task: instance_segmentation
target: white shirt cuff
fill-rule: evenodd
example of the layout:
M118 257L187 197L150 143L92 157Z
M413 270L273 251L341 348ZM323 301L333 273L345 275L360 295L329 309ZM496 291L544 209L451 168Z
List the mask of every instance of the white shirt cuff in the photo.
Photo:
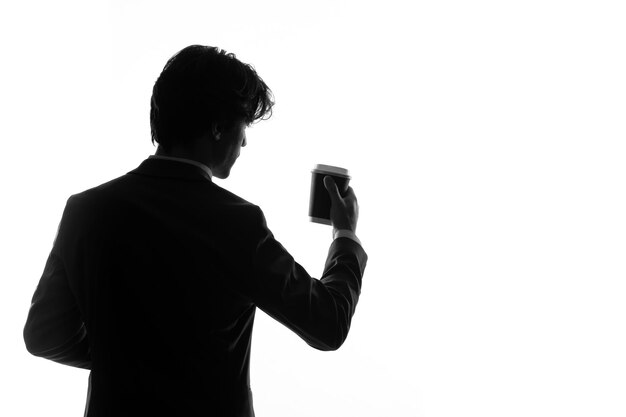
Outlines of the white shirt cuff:
M351 239L360 245L362 244L354 232L348 229L334 229L333 227L333 240L342 237L350 238Z

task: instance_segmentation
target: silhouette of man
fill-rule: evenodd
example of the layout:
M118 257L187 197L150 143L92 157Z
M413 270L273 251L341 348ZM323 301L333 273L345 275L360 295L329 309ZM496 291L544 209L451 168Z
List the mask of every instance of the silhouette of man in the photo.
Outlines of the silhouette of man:
M324 181L332 200L331 218L334 234L322 277L314 280L289 254L268 229L261 209L211 182L213 177L227 178L245 142L247 125L270 116L273 103L271 91L251 66L218 48L192 45L170 58L153 87L150 117L153 143L158 143L157 151L132 172L68 199L52 249L32 300L23 335L29 353L70 366L91 369L85 416L254 416L249 380L250 345L256 306L295 332L309 345L320 350L337 350L346 338L359 296L367 257L355 233L359 208L352 188L343 197L329 176Z

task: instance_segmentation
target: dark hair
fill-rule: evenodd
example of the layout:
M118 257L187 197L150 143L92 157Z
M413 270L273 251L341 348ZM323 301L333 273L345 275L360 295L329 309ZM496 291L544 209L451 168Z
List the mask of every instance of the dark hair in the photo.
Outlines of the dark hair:
M169 59L154 85L151 100L150 120L152 140L166 148L175 143L183 144L195 139L208 132L213 124L220 124L227 128L242 117L247 124L269 118L274 104L272 92L251 65L240 62L234 54L215 47L196 45L192 45L185 48Z

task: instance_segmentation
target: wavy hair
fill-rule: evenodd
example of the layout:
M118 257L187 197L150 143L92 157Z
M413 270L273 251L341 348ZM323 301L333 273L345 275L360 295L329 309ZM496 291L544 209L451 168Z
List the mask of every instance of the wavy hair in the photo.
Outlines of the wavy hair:
M248 124L271 117L274 100L272 92L250 64L243 63L233 54L216 47L192 45L183 49L169 59L154 85L151 100L150 119L152 142L167 148L173 144L184 144L198 138L210 130L215 123L229 128L237 121L242 119Z

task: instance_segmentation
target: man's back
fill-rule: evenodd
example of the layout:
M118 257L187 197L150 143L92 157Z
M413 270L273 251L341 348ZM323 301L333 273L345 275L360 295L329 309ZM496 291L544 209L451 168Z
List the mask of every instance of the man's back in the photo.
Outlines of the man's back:
M345 340L360 291L361 280L367 257L358 243L346 238L335 239L331 248L322 280L312 279L272 236L258 207L215 185L201 169L182 162L148 159L137 169L122 177L70 198L44 276L56 291L47 291L43 276L24 332L31 334L31 352L45 357L50 348L39 330L51 325L41 323L46 304L44 293L61 293L65 284L73 297L65 293L66 307L61 314L64 324L59 334L80 334L73 346L55 347L54 361L91 369L87 416L156 415L197 415L254 416L249 380L250 343L255 310L258 306L298 334L313 347L324 350L336 349Z

